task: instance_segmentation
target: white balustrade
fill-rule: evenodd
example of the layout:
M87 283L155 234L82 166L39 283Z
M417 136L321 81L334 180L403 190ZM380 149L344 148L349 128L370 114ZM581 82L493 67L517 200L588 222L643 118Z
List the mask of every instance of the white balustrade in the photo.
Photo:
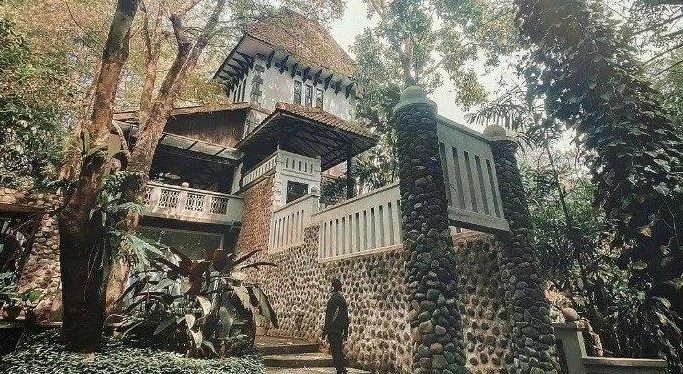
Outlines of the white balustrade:
M278 164L280 164L283 170L287 172L292 172L309 176L319 177L321 170L321 164L320 159L312 158L281 150L278 153Z
M489 141L483 135L455 123L442 117L438 118L437 132L439 140L439 152L443 167L445 185L448 202L449 219L457 226L484 231L509 231L509 225L503 214L498 182Z
M319 195L315 194L310 194L291 202L273 212L270 229L269 246L269 251L274 252L303 244L304 238L304 228L310 224L310 218L313 213L317 212L319 204Z
M319 232L319 259L324 260L331 260L360 255L392 248L402 244L399 184L395 183L338 204L313 215L311 221L320 225Z
M150 216L197 222L226 224L233 225L242 222L243 201L241 197L221 193L171 185L155 182L148 182L145 198L145 215Z
M281 150L279 149L244 175L242 182L242 187L247 186L273 170L276 169L284 175L292 177L296 180L307 181L320 181L321 163L319 158L312 158Z
M242 181L242 185L246 186L260 178L276 167L277 163L277 152L276 152L263 161L259 163L256 167L252 168L249 172L245 174Z

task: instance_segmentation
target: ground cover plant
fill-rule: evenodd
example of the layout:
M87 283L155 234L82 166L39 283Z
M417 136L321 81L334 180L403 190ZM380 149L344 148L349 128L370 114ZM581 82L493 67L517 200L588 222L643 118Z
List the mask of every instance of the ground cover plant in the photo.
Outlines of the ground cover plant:
M99 373L135 374L142 373L175 374L195 373L212 374L216 373L227 374L266 373L260 358L253 350L240 357L213 359L197 359L189 358L177 353L155 349L133 347L125 340L110 338L104 338L101 352L91 355L68 352L59 341L59 331L54 329L30 336L25 343L14 352L2 357L0 361L0 372L18 374L49 373L53 374L70 373Z

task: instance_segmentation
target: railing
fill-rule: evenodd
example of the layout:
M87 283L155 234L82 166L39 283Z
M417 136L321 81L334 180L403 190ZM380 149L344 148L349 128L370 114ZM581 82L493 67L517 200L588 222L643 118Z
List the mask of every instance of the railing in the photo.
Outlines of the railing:
M321 166L320 159L312 158L281 150L278 150L244 175L242 182L242 186L246 186L252 183L276 168L285 173L296 176L303 179L314 180L319 180L320 176Z
M275 168L277 164L277 153L274 153L266 159L258 164L257 166L244 175L242 185L246 186L260 178L271 170Z
M319 203L319 196L314 194L309 194L294 201L274 211L272 216L269 243L269 251L273 252L289 248L303 244L304 238L304 228L309 225L311 216L313 213L317 212Z
M468 129L440 116L437 128L440 156L443 166L445 186L448 202L449 218L456 226L485 231L509 231L509 225L505 219L503 214L497 178L490 145L486 138L472 130Z
M242 212L243 206L241 197L210 191L200 190L191 188L168 185L156 182L148 182L145 200L146 211L145 215L157 217L176 219L196 222L215 223L232 225L242 221Z
M602 357L592 357L587 355L585 344L582 334L582 330L585 329L582 322L568 322L566 323L557 323L553 324L560 364L560 373L577 374L662 374L667 373L667 361L660 359L645 359Z
M318 179L321 171L321 164L319 159L312 158L280 150L278 153L278 162L282 167L284 171L297 173L306 175L310 177L317 177Z
M319 232L319 259L324 260L332 260L395 247L401 243L400 197L398 184L392 184L331 207L312 216L312 221L320 225Z

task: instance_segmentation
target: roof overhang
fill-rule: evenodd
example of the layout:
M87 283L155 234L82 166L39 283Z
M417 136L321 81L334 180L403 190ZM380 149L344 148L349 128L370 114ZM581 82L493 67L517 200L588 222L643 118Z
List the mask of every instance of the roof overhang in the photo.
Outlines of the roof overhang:
M378 140L373 136L360 134L347 129L331 126L294 113L281 110L277 110L269 116L249 135L235 145L246 154L258 154L262 150L281 149L310 157L320 157L322 172L347 160L375 146Z
M234 148L228 147L191 138L170 133L164 132L159 142L159 144L185 151L207 155L216 160L231 161L239 161L242 157L241 152Z
M242 36L235 47L228 55L214 75L212 79L224 86L227 91L244 77L253 66L257 59L264 62L267 68L274 66L280 70L281 74L290 74L293 78L298 70L305 71L309 68L305 77L300 77L305 80L313 80L323 84L327 87L334 87L336 91L345 93L356 90L356 82L352 79L339 72L334 71L328 67L316 65L302 60L283 48L272 45L247 33Z

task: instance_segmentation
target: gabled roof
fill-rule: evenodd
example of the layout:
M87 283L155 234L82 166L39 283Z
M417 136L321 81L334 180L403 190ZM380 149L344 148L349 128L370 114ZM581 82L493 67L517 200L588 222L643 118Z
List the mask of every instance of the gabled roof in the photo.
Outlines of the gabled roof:
M376 137L367 129L367 127L352 123L325 111L317 107L308 107L291 103L277 102L275 110L285 112L318 122L327 126L333 129L337 129L358 135L372 138Z
M275 16L267 20L257 22L247 29L245 33L274 47L281 47L305 62L318 65L351 77L355 74L356 68L353 60L318 21L311 19L288 9L284 9Z
M261 110L253 106L248 102L237 103L219 104L206 106L204 105L175 108L171 112L170 117L218 112L229 111L235 111L247 109L254 109ZM138 115L138 111L134 110L135 111L122 111L114 113L113 118L115 120L127 122L137 122Z
M310 157L321 157L322 172L359 154L371 148L377 144L377 138L370 133L365 127L351 123L317 108L310 108L295 104L283 103L277 103L275 111L261 122L257 127L236 145L245 155L264 157L270 154L278 147L285 150Z

